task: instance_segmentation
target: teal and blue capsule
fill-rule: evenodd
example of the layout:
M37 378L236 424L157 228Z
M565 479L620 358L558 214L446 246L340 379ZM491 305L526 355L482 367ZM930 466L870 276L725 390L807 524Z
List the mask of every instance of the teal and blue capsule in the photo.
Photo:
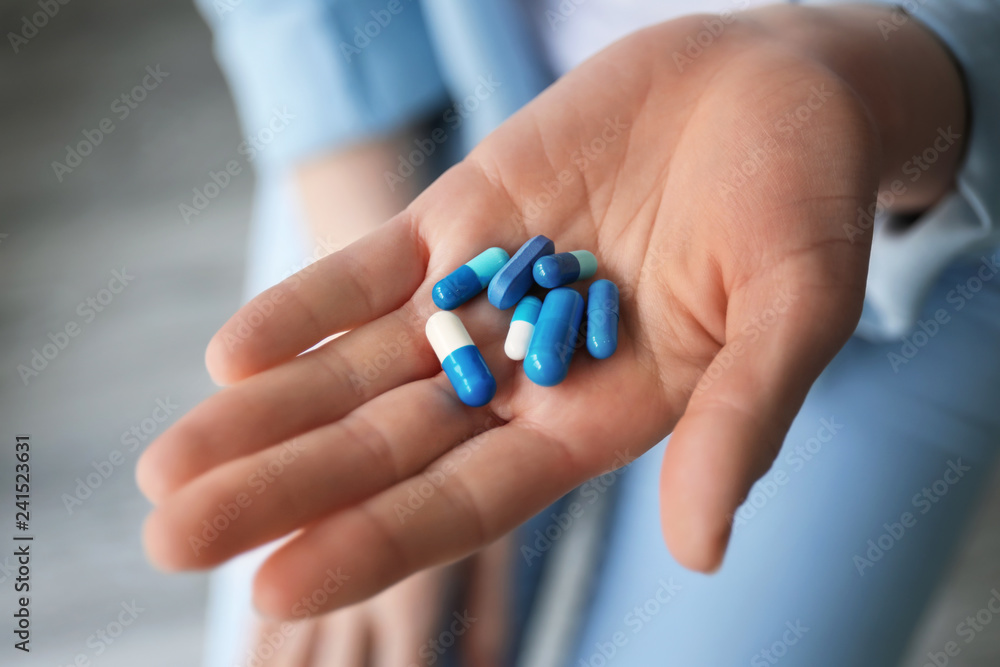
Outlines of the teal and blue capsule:
M585 280L591 277L596 273L598 266L597 259L591 252L584 250L546 255L535 262L533 269L533 276L538 285L547 288L554 288L570 284L579 280Z
M619 318L619 290L613 282L604 279L593 282L588 290L587 309L587 348L592 357L599 359L604 359L609 357L617 350Z
M554 386L563 381L567 375L569 367L577 341L584 311L584 299L578 292L569 288L557 288L547 294L541 308L528 348L527 355L524 360L524 371L531 381L542 386Z
M496 274L491 281L488 288L488 298L491 304L500 309L505 310L515 305L521 298L525 296L532 286L532 275L533 267L539 258L554 253L554 242L542 235L538 235L526 242Z
M453 310L483 291L497 273L510 259L508 254L503 248L493 247L478 255L435 284L431 295L436 306L444 310Z
M465 327L456 314L448 311L438 311L429 318L425 327L426 335L447 376L461 401L469 406L478 407L485 405L494 397L497 387L496 382L479 350L474 344Z
M504 348L507 357L516 361L524 360L541 309L542 303L539 298L532 296L526 296L518 303L513 316L505 343Z

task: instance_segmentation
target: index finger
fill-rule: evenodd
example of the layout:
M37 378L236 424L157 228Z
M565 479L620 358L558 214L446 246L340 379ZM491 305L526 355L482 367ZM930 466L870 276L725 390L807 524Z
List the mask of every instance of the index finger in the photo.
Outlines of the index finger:
M206 352L206 364L213 379L220 384L230 384L291 359L326 338L377 318L400 307L413 293L424 278L428 254L411 215L403 212L367 236L261 293L237 312L213 337Z
M319 606L322 613L366 599L416 571L442 563L454 561L490 543L608 465L605 452L590 453L558 440L533 424L516 421L497 427L498 418L488 413L481 432L443 456L418 475L405 480L366 501L310 524L268 559L258 573L255 584L256 608L274 617L290 617L299 613L298 604L317 590L323 590L330 571L343 572L345 583Z

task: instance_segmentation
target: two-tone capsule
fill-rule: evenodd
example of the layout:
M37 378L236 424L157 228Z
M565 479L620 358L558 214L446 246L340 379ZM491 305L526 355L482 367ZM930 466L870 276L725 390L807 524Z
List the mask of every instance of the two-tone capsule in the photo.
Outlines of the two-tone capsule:
M505 343L504 350L508 358L517 361L523 360L526 356L529 344L532 337L542 304L539 298L531 296L526 296L518 303L513 316Z
M556 288L547 294L541 308L524 362L525 373L532 382L542 386L554 386L563 381L568 373L584 311L584 298L572 288Z
M589 279L596 273L598 266L597 260L593 253L585 250L576 251L553 254L541 258L533 265L533 276L536 283L545 288L554 288L566 285L576 281Z
M431 294L435 305L444 310L452 310L463 304L484 290L496 274L511 258L503 248L493 247L478 255L435 284Z
M604 279L593 282L588 290L587 309L587 345L589 353L595 358L602 359L610 357L617 349L619 318L619 290L613 282Z
M426 335L447 376L462 402L473 407L480 407L492 400L497 388L496 382L480 352L473 342L461 320L454 313L447 311L440 311L433 314L427 321L425 328Z

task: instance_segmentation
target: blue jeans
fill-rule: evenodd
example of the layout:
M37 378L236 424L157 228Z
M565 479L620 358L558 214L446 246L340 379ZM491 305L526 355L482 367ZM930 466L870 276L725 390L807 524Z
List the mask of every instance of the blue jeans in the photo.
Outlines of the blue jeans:
M611 665L727 666L889 667L898 661L971 516L992 469L1000 439L1000 275L989 275L992 250L986 258L956 263L946 271L927 300L919 325L902 341L878 345L853 337L814 385L772 469L759 481L733 519L734 535L723 568L711 577L684 571L663 546L658 515L658 475L665 442L632 464L623 478L605 559L572 667Z

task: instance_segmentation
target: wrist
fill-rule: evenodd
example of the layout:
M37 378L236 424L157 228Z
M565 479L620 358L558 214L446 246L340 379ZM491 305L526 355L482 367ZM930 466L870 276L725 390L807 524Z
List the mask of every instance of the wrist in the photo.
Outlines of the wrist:
M411 132L406 130L392 136L375 138L353 146L323 153L302 161L296 167L295 178L301 211L314 240L325 249L345 247L370 232L405 208L418 192L419 181L425 176L418 170L409 178L402 178L397 171L401 157L412 151Z
M952 187L962 159L967 125L966 99L962 75L946 47L929 30L897 7L874 5L841 5L826 7L774 6L748 12L745 17L773 33L775 38L827 67L852 88L868 111L879 138L880 188L894 191L892 210L918 211L929 207Z

